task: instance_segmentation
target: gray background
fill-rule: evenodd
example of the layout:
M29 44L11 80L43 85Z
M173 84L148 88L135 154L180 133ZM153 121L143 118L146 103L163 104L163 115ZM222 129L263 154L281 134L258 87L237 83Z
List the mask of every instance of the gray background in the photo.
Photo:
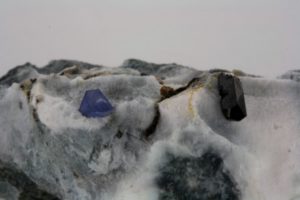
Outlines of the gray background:
M232 69L237 68L252 73L273 77L291 69L300 68L300 0L163 0L50 0L0 0L0 75L4 74L8 69L28 61L39 66L44 65L52 59L73 59L111 66L119 66L126 58L137 58L159 63L167 63L174 62L194 67L200 69L208 69L214 67Z

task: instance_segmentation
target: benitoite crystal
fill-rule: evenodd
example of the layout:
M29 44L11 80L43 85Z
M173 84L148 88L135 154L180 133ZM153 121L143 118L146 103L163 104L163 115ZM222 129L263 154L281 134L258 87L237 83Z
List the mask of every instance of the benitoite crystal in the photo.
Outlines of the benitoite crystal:
M113 112L113 108L109 101L99 89L94 89L96 90L90 90L86 91L79 110L82 114L83 115L90 118L91 117L105 117L109 115Z

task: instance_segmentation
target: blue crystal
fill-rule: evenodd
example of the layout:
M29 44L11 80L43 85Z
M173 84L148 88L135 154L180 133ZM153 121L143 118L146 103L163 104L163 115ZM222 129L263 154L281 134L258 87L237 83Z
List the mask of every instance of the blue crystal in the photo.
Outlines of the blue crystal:
M111 114L113 111L114 110L111 104L101 91L98 89L94 89L96 90L88 90L86 91L81 103L79 110L81 113L83 115L89 118L94 117L105 117Z

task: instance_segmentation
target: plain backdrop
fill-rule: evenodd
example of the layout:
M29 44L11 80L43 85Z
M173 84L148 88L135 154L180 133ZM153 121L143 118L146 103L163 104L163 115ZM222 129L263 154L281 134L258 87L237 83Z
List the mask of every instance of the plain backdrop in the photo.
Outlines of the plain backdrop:
M300 68L300 0L170 0L39 0L0 0L0 75L6 73L8 69L26 62L30 62L39 66L43 66L53 59L72 59L110 66L119 66L126 58L136 58L158 63L177 63L205 70L213 68L239 69L251 73L274 77L290 69Z

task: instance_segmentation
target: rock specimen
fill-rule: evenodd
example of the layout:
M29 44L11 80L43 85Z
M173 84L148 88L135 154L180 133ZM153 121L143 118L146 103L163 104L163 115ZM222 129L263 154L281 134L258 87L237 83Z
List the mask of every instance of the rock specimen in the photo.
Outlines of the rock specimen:
M175 64L156 64L130 59L119 67L112 68L75 61L63 60L56 60L41 68L28 63L13 69L0 79L0 199L10 200L27 199L104 200L165 200L198 199L239 200L268 199L277 200L298 198L300 193L299 171L300 163L299 155L300 149L299 124L300 106L300 85L296 81L277 79L270 80L238 72L222 84L222 95L225 100L227 95L234 95L229 98L230 112L226 111L229 119L241 119L245 113L240 101L241 88L237 80L241 82L247 107L247 117L240 121L226 119L220 107L219 73L231 73L223 70L202 71ZM90 112L82 115L85 99L91 99L86 92L92 90L96 95L96 100L91 103L93 110L100 111L102 117L90 117ZM231 100L241 107L237 115ZM107 107L107 99L114 110Z
M221 73L218 78L218 85L219 91L221 98L221 103L220 101L222 111L224 115L227 119L239 121L241 120L247 116L244 95L240 80L236 77L232 75L223 73Z

